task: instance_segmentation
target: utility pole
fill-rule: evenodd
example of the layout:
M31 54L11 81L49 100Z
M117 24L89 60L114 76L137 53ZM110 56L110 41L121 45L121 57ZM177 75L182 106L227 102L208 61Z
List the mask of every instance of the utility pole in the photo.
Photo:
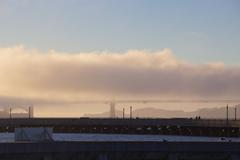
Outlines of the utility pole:
M12 112L11 114L12 111L12 108L10 108L9 115L11 120L12 116Z
M125 108L123 108L123 120L125 117Z
M229 135L229 131L230 133L229 128L229 121L228 110L229 108L227 103L226 112L226 131L228 137Z
M237 107L235 105L235 122L237 119Z
M130 106L130 119L132 119L132 106Z
M31 107L29 107L28 112L29 118L31 118Z
M228 114L228 110L229 108L227 104L226 111L226 123L228 128L228 121L229 119Z

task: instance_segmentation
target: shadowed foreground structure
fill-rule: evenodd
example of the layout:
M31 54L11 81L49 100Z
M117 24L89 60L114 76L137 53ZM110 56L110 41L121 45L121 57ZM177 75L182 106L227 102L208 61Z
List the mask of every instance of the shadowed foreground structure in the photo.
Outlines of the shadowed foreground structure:
M198 136L206 136L229 137L240 137L240 120L228 120L228 121L221 119L217 120L209 119L211 120L203 119L199 119L201 120L179 118L173 119L139 119L101 118L14 118L10 119L0 119L0 132L14 132L15 127L53 127L53 133L100 133L123 134L145 134L168 135L175 135Z
M240 160L240 143L228 142L56 142L24 143L0 143L0 159L7 160Z

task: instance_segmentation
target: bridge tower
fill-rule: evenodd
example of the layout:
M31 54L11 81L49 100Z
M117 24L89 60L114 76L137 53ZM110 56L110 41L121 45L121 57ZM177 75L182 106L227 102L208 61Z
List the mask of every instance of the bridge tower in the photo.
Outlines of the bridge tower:
M115 101L111 101L110 104L110 118L115 118L116 114L115 116Z

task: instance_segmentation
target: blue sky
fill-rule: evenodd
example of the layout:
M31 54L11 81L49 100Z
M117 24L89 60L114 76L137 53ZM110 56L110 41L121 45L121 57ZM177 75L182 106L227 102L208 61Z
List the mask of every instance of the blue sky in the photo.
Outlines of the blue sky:
M196 63L204 63L212 61L221 61L228 64L239 64L240 58L240 0L90 0L0 0L0 46L3 47L21 44L31 48L36 48L40 50L45 50L54 49L58 51L71 52L78 52L101 51L105 50L113 52L124 52L130 49L162 50L164 48L171 48L177 57Z

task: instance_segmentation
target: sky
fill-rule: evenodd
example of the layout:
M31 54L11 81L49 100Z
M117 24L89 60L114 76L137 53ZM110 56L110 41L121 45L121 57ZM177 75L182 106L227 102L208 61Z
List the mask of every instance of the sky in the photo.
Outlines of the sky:
M135 98L184 99L237 99L240 93L240 19L240 1L236 0L181 0L94 0L0 0L0 104L5 105L12 103L16 104L25 103L33 103L39 106L57 106L61 104L64 110L71 105L78 106L77 101L87 99ZM94 106L89 111L100 111ZM86 108L80 107L79 111L85 112ZM45 112L50 109L46 107Z
M177 0L112 0L35 0L0 0L0 46L10 46L22 44L28 47L44 50L54 49L59 51L72 52L105 51L123 52L132 49L160 50L166 48L171 48L177 56L197 63L202 63L208 61L222 61L229 64L238 64L240 57L239 51L240 49L240 22L239 18L240 14L240 2L237 0L203 0L199 1L195 0L185 0L181 1Z

